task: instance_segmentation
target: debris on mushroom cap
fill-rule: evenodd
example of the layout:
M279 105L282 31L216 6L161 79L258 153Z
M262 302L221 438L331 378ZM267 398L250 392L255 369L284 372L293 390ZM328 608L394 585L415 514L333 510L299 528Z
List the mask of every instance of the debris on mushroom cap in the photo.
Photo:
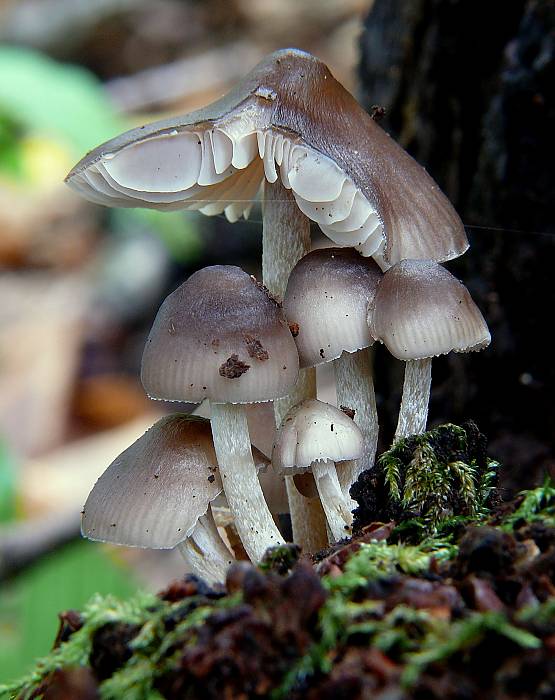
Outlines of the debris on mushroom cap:
M390 268L384 275L369 311L368 322L373 337L383 342L394 356L403 360L417 360L448 353L452 351L459 352L478 351L489 345L491 338L486 322L464 285L442 266L432 261L404 260Z
M455 210L425 170L390 138L335 79L325 64L309 54L291 48L268 55L225 97L197 112L136 128L100 146L83 158L66 178L69 185L90 200L111 206L144 207L163 209L197 209L208 215L224 212L231 222L248 213L264 176L272 183L280 177L285 187L292 190L299 208L337 244L357 247L365 256L375 255L383 269L404 258L430 258L441 262L461 255L468 247L464 228Z
M309 399L295 406L287 413L277 434L272 456L272 463L276 469L289 475L306 471L313 462L324 461L338 462L360 458L363 448L363 436L357 425L339 409L329 404L313 399Z
M89 539L131 546L166 549L174 547L192 533L199 517L206 513L210 503L223 490L212 440L210 422L206 419L180 414L173 414L158 421L147 432L115 459L97 481L86 501L82 517L82 534Z
M301 367L309 367L336 359L343 351L352 352L372 345L374 341L370 333L367 322L367 309L375 294L383 274L375 261L363 257L352 248L327 248L315 250L302 258L292 270L283 302L283 309L290 327L294 327L296 331L293 335L298 348Z
M158 312L144 350L141 374L143 385L151 398L199 403L205 398L218 402L245 403L271 400L286 395L295 384L298 373L298 353L281 309L247 273L235 266L212 266L196 272L164 301Z

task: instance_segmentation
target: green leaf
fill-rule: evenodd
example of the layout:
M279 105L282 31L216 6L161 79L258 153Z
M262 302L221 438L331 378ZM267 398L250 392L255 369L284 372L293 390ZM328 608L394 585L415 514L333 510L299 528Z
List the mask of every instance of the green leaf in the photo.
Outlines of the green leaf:
M53 136L71 147L77 157L84 155L86 151L124 130L126 125L111 106L98 80L85 69L58 63L37 52L19 48L6 46L0 48L0 113L29 131L39 132Z
M16 518L16 510L17 482L15 464L12 456L3 440L0 438L0 523L8 522Z

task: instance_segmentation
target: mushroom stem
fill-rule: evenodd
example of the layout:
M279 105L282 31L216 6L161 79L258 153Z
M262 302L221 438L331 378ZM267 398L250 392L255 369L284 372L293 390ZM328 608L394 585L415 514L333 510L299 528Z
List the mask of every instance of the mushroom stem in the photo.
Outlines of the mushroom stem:
M286 189L279 178L274 183L264 182L262 273L264 283L272 295L281 302L285 294L288 279L292 269L299 260L310 251L310 220L299 210L291 190Z
M339 482L335 465L333 461L312 462L311 469L330 530L335 542L350 535L353 517L346 502Z
M234 558L232 554L222 539L217 529L211 509L205 515L200 517L192 534L184 541L178 545L178 549L194 574L211 584L224 581L227 570Z
M291 271L297 262L310 251L310 221L298 208L292 192L286 189L279 178L274 183L264 182L262 275L263 282L274 297L280 301L283 299ZM298 492L291 477L285 477L294 541L307 551L312 552L326 546L327 540L325 517L317 498L307 499ZM274 401L276 425L279 426L283 417L292 406L308 398L316 397L316 386L314 369L300 371L298 382L293 392L286 398Z
M273 520L263 495L253 460L245 410L241 404L219 403L211 403L211 422L214 445L225 494L240 538L249 557L256 563L261 560L267 548L284 542Z
M406 361L402 399L395 436L395 440L411 435L424 433L426 426L431 385L431 369L432 357L423 359Z
M373 467L377 447L378 433L378 420L369 349L365 348L352 353L345 352L333 362L335 371L337 398L339 407L346 407L355 411L354 420L361 430L364 440L364 450L360 459L342 463L338 476L343 493L348 499L350 486L355 482L361 472Z

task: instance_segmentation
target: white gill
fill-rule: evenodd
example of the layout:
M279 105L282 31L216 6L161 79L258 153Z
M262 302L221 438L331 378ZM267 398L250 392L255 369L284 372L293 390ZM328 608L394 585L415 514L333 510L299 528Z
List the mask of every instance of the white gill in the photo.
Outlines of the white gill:
M173 132L136 142L112 154L106 154L71 179L71 185L89 199L97 203L126 207L145 206L164 210L181 209L198 210L207 215L225 214L229 221L235 222L242 216L247 218L263 179L273 182L280 178L286 188L291 189L301 211L318 224L327 237L338 245L355 247L365 256L380 255L384 241L383 229L376 209L337 164L328 157L307 146L298 139L292 138L272 129L256 130L243 119L223 126L196 132L189 131Z

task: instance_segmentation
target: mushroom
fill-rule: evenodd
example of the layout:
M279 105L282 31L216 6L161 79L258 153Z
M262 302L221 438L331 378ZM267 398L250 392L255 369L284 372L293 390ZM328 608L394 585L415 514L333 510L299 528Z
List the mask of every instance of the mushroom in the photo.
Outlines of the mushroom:
M336 540L342 539L349 533L352 523L351 502L346 499L341 488L336 470L340 472L342 463L359 459L363 450L363 436L356 424L340 410L333 406L314 399L308 399L292 408L287 414L277 434L272 456L272 463L277 470L293 476L311 470L331 533Z
M298 352L280 308L259 283L236 266L213 266L197 271L162 303L150 332L143 355L141 377L146 391L151 398L199 403L208 397L211 405L211 421L214 443L225 494L240 537L249 557L258 562L267 548L283 541L273 521L262 493L253 461L245 411L241 404L267 401L286 395L295 383L298 373Z
M193 572L211 582L224 580L226 571L233 557L221 538L214 523L210 505L223 490L208 420L181 414L173 414L160 420L112 462L96 483L88 497L82 513L82 534L89 539L123 545L156 549L179 548ZM264 466L264 458L257 460L260 466Z
M462 254L469 247L461 220L429 175L396 143L378 125L332 75L326 65L310 54L295 49L279 50L263 59L228 95L198 111L133 129L99 146L80 161L66 178L69 185L91 200L113 206L144 206L159 209L197 209L208 215L224 212L231 221L247 214L263 177L270 183L279 182L292 193L298 208L309 218L317 222L324 233L337 244L357 247L365 256L376 255L384 269L404 258L447 260ZM299 251L280 244L271 259L287 275ZM269 189L270 199L282 199L281 190Z
M368 323L372 336L385 344L393 356L406 362L402 400L395 437L398 438L413 434L419 434L425 432L431 383L431 362L433 357L452 352L465 352L478 351L489 345L491 338L486 322L464 285L442 266L431 260L403 260L386 271L369 310Z
M326 248L316 250L303 257L296 265L290 275L283 303L283 309L298 348L301 367L311 367L333 361L336 378L338 404L354 410L354 419L364 435L364 448L362 457L352 464L354 471L344 468L338 478L346 496L360 472L370 468L373 464L377 445L378 431L378 420L368 347L374 343L367 322L367 311L383 275L379 267L373 260L363 257L352 248Z

